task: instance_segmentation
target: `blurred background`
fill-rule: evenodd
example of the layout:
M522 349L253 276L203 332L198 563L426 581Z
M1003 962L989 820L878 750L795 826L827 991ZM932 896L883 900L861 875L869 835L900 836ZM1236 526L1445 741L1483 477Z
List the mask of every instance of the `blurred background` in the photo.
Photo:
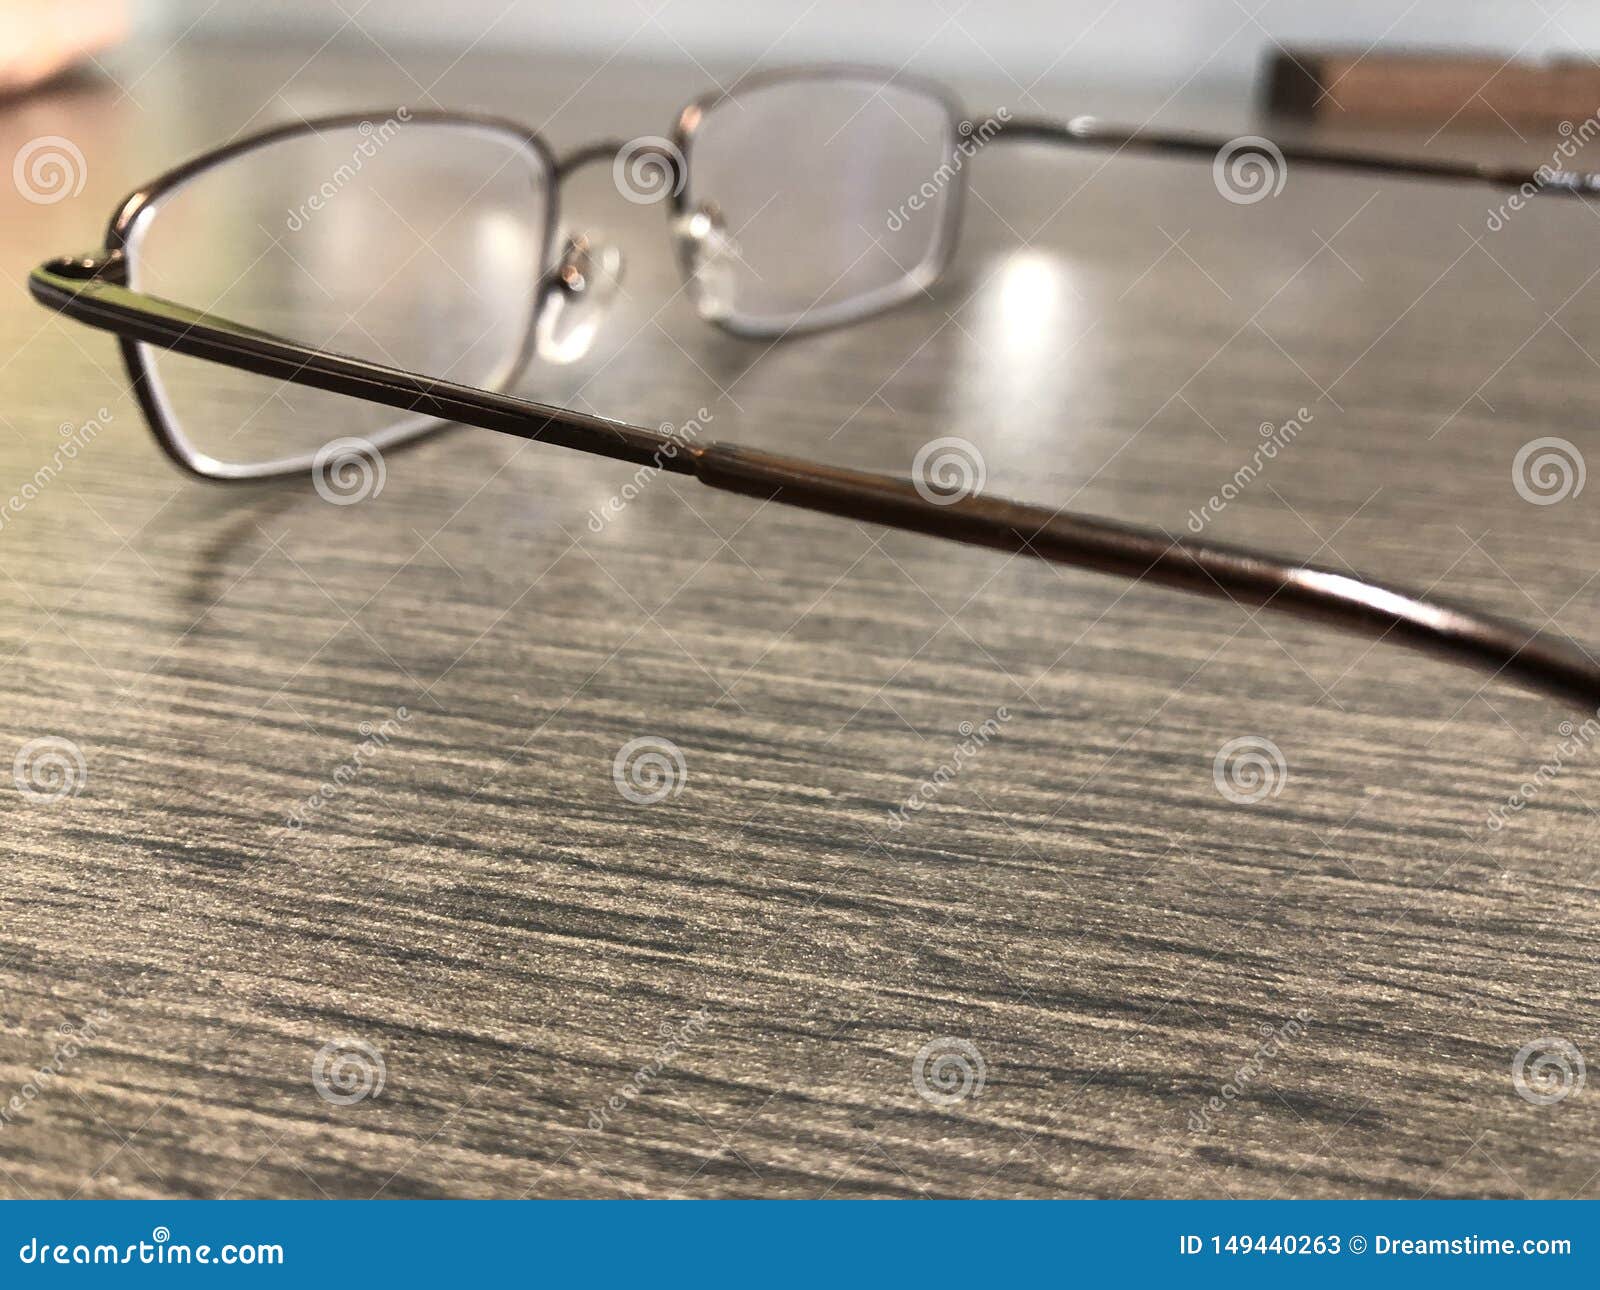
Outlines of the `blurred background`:
M463 43L476 37L495 47L643 59L752 59L769 52L789 60L850 57L969 75L995 70L1068 88L1106 84L1172 90L1183 82L1239 90L1248 87L1266 50L1278 44L1429 45L1527 57L1577 53L1600 46L1600 8L1578 4L1435 0L1406 4L1391 0L1154 0L1128 4L1114 0L994 0L968 5L955 0L891 0L875 3L743 3L738 0L611 0L566 4L463 0L443 6L430 0L280 0L266 4L220 4L207 0L133 0L143 30L158 38L189 32L274 39L376 38L403 43Z

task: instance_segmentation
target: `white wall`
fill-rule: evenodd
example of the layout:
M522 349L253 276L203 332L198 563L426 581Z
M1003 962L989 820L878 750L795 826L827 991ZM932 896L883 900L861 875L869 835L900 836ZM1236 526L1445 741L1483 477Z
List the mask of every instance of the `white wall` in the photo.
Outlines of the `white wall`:
M147 25L201 35L325 38L339 29L359 40L358 28L384 43L436 43L571 51L585 56L766 63L850 59L988 76L1004 72L1026 84L1042 77L1055 85L1119 83L1134 87L1248 83L1270 42L1332 41L1364 48L1375 42L1461 46L1533 56L1600 51L1600 4L1587 0L1256 0L818 0L423 0L298 0L146 0Z

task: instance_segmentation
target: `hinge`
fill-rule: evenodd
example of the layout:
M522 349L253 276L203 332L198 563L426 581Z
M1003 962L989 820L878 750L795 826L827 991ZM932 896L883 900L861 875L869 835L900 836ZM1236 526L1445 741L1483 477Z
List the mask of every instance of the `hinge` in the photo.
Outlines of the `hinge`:
M44 266L48 272L64 277L82 281L98 280L120 285L127 285L127 262L122 250L103 250L77 255L62 256L51 260Z

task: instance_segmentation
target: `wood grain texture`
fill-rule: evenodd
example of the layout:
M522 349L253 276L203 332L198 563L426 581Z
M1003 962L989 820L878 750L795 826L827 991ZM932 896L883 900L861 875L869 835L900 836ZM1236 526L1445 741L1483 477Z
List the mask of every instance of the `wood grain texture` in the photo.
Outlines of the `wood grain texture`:
M1546 1037L1597 1052L1596 750L1580 746L1498 832L1485 824L1584 716L1400 651L1164 592L767 507L660 477L596 535L586 521L632 471L483 432L457 432L390 459L381 495L336 508L305 485L221 488L181 479L146 434L106 338L48 317L25 298L25 271L45 255L90 247L124 189L250 123L388 100L488 107L544 126L556 144L661 131L705 73L387 51L357 40L317 52L135 51L105 83L7 106L0 156L43 134L73 139L88 163L84 191L50 206L6 196L0 460L10 494L102 406L109 426L0 529L0 753L55 736L82 750L80 791L52 802L1 792L8 874L0 889L0 1083L13 1109L0 1129L0 1191L12 1196L1593 1196L1596 1090L1539 1106L1513 1087L1513 1055ZM1223 202L1206 167L1014 149L978 157L959 264L927 300L866 326L765 347L716 334L677 296L659 210L620 201L603 165L573 181L569 220L606 230L629 256L625 293L590 359L529 378L528 392L652 426L711 411L713 437L898 472L937 434L977 444L993 491L1181 529L1277 426L1306 409L1308 428L1208 523L1211 536L1358 568L1600 642L1594 491L1530 506L1512 485L1517 449L1545 435L1593 452L1600 330L1596 212L1570 202L1520 211L1490 234L1488 192L1293 172L1277 199ZM688 775L676 797L635 806L612 781L618 749L646 735L678 746ZM1275 796L1239 805L1217 790L1213 759L1235 738L1270 739L1288 768ZM339 1038L382 1054L382 1092L346 1106L319 1097L312 1065ZM912 1072L926 1044L957 1039L981 1059L982 1090L946 1106L920 1096ZM300 830L283 823L401 705L410 718ZM1003 706L997 732L898 830L889 815ZM1099 110L1100 102L1035 104L1003 82L970 97L1031 112ZM1165 122L1206 115L1185 98Z

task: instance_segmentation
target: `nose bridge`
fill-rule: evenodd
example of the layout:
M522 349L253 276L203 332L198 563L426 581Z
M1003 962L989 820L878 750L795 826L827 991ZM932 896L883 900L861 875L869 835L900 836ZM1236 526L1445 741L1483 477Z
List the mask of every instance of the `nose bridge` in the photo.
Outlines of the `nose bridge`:
M664 182L651 186L662 194L676 196L682 192L686 182L686 164L683 153L673 141L659 136L643 136L630 140L610 138L583 145L568 152L555 161L556 182L563 182L579 169L600 162L611 162L617 175L619 191L631 201L639 201L637 194L640 176L653 173Z
M572 363L586 354L620 288L622 257L617 247L595 240L584 234L567 234L561 254L543 289L537 304L535 331L536 351L544 361L557 364Z
M623 255L615 246L570 224L561 232L557 259L544 277L535 310L535 348L542 360L556 363L571 363L586 353L620 287ZM582 145L556 158L551 178L558 186L585 167L609 162L617 194L636 206L680 197L686 182L686 166L681 152L671 140L656 136L644 136L629 140L606 138Z
M563 181L576 171L595 162L611 160L627 146L626 141L614 139L604 139L580 146L557 158L555 165L555 176L558 182Z

